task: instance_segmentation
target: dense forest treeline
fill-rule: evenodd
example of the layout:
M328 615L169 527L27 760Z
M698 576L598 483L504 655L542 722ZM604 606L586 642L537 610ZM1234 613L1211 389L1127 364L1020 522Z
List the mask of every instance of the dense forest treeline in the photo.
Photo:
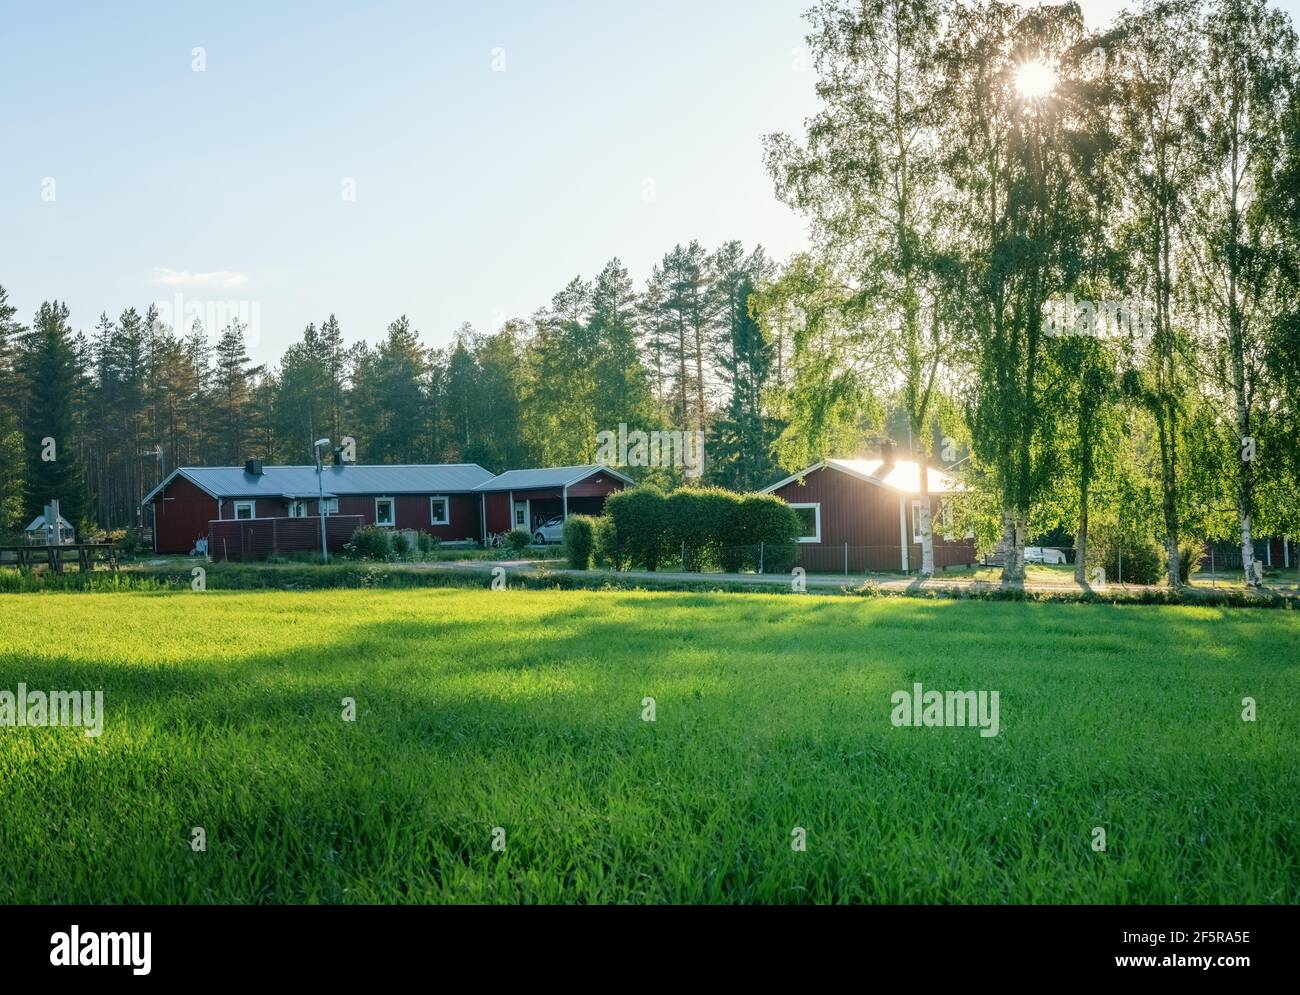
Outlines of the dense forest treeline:
M601 430L706 430L707 481L745 490L770 482L776 423L766 412L765 394L780 381L779 345L763 334L747 306L754 289L774 272L761 247L748 252L736 241L709 252L693 241L666 254L639 292L617 258L591 280L575 278L528 320L512 319L491 334L463 325L447 347L429 347L405 315L393 320L377 343L347 339L335 316L309 325L273 366L254 364L246 352L247 327L236 318L213 334L198 321L179 331L160 321L158 305L100 316L89 331L75 328L66 305L48 301L25 327L0 286L0 445L4 446L3 512L6 529L25 524L54 495L69 520L111 526L136 524L140 500L168 471L183 465L236 465L253 456L275 463L312 463L315 438L356 439L358 461L377 463L477 462L491 470L593 462ZM56 440L55 460L41 459L44 439ZM681 479L681 470L669 467L658 476Z

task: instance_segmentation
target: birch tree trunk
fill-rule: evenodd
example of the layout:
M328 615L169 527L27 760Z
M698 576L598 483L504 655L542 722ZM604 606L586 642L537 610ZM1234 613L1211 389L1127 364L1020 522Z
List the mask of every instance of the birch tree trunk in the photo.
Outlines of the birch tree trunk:
M1003 529L1004 563L1001 581L1023 584L1025 577L1024 548L1025 540L1025 523L1013 509L1004 508L1002 515Z
M920 480L920 498L919 521L922 552L921 574L924 578L933 576L935 570L930 499L928 484L928 467L923 459L918 460Z

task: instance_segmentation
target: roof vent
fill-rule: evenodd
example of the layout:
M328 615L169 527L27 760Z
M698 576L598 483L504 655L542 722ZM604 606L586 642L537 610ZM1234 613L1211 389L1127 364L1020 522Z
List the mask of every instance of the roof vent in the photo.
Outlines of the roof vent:
M249 459L245 461L244 469L246 474L252 476L261 476L264 472L262 459Z

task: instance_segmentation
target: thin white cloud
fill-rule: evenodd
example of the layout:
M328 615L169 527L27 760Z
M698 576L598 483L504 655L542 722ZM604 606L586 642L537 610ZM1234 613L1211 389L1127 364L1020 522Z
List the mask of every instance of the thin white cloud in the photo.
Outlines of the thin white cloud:
M155 267L150 281L155 285L172 286L208 286L224 288L236 288L247 282L246 274L226 270L193 273L187 270L178 271L168 267Z

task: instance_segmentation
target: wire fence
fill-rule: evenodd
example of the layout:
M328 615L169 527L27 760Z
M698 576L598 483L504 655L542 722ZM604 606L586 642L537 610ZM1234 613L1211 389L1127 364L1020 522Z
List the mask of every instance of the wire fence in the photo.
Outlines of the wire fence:
M1164 581L1168 569L1164 547L1150 543L1132 544L1112 544L1098 543L1089 545L1083 577L1086 583L1156 584ZM1244 577L1241 545L1231 541L1216 541L1180 547L1180 569L1184 583L1192 579L1215 586L1221 581L1238 582ZM1253 559L1257 566L1257 579L1295 569L1300 580L1300 564L1294 544L1285 539L1261 539L1253 543ZM1072 545L1026 546L1024 551L1026 566L1070 567L1072 573L1077 573L1078 548ZM990 553L980 559L982 565L995 567L1004 565L1005 557L998 553Z
M898 545L867 545L820 543L771 544L760 543L747 545L712 545L705 547L693 547L683 544L679 548L664 550L651 563L646 556L622 565L630 568L691 573L788 573L798 566L808 573L850 575L868 573L908 574L918 572L921 565L919 551L911 550L905 558ZM935 545L935 565L938 570L976 565L977 561L972 547L947 548Z
M620 564L623 569L647 569L664 572L731 574L745 573L786 574L799 567L809 574L852 576L865 574L918 575L922 567L920 545L912 545L904 552L898 544L865 545L846 543L761 544L682 546ZM1090 546L1083 579L1089 585L1164 583L1167 567L1163 548L1149 544L1097 544ZM1194 546L1189 561L1182 564L1183 581L1193 576L1198 583L1240 582L1243 575L1240 546L1225 542ZM975 576L1003 566L1006 558L995 553L978 556L971 543L934 543L934 573ZM1044 582L1059 573L1061 583L1075 583L1077 550L1073 545L1025 546L1025 564ZM1300 565L1294 544L1263 540L1256 544L1255 556L1262 574L1275 576L1283 570L1295 570L1300 581Z

